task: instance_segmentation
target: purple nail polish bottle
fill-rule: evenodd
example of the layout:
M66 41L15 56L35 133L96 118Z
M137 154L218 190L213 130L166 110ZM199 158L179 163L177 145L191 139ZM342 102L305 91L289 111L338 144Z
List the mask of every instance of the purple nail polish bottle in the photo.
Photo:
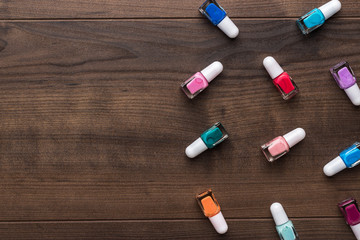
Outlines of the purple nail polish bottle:
M330 69L330 71L335 80L340 88L344 90L354 105L359 106L360 104L360 91L359 87L356 82L356 78L353 71L347 62L344 61L339 63Z

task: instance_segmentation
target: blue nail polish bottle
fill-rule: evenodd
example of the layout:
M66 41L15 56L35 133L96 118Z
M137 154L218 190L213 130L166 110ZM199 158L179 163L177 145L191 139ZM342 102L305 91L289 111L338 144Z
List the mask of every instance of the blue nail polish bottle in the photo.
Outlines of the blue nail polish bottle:
M298 26L304 35L306 35L323 25L327 19L334 15L336 13L341 9L341 4L339 0L333 0L317 8L316 8L312 10L297 20L296 22Z
M297 19L297 24L301 30L302 30L303 34L307 34L324 24L325 20L325 17L323 13L317 8L313 9L313 10L306 14L298 20Z
M340 153L339 156L334 159L327 164L325 165L323 170L326 176L332 176L341 171L347 168L352 168L360 164L360 144L359 142L355 142L354 144Z
M216 1L213 1L209 0L211 1L206 1L199 9L201 13L205 15L213 24L213 25L217 26L226 16L226 12L225 11Z
M227 15L225 11L216 1L217 0L206 0L200 7L199 9L200 13L207 17L212 23L214 25L220 28L229 38L233 38L237 37L239 33L239 29L237 27Z
M360 163L360 143L358 142L356 142L350 147L346 149L340 153L340 156L348 169L354 167Z

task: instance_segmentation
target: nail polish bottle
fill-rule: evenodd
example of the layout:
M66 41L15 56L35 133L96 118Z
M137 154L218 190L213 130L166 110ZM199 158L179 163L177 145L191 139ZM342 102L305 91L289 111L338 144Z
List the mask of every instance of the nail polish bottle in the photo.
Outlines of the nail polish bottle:
M294 227L292 222L288 219L287 215L282 205L281 204L276 202L271 205L270 210L276 225L276 229L278 233L281 240L299 240L298 235Z
M239 29L237 27L233 22L227 15L225 11L216 1L217 0L206 0L200 7L199 9L200 13L206 16L213 24L213 25L217 26L230 38L235 38L237 37L239 33Z
M186 154L189 158L193 158L197 156L203 152L208 149L214 148L217 145L223 141L228 138L228 134L223 126L219 121L218 123L216 123L210 128L201 134L201 137L200 137L190 145L187 147L185 152Z
M335 80L340 88L343 89L351 101L354 105L359 106L360 104L360 90L358 84L356 83L356 79L355 75L348 62L343 61L339 63L330 69L330 71Z
M323 170L325 174L326 175L330 177L347 168L352 168L356 166L360 163L360 144L359 142L355 142L354 144L340 153L340 155L328 163L324 166Z
M196 73L191 77L183 83L181 84L181 88L190 99L192 99L196 96L206 88L208 87L209 83L219 75L223 70L223 66L220 62L216 61L215 61L207 67L200 72Z
M282 136L277 137L269 142L261 146L263 152L269 162L272 162L276 160L284 155L290 151L290 148L294 146L305 138L306 134L304 129L300 128L297 128L292 131Z
M338 206L344 217L346 221L346 222L351 228L357 240L360 240L360 213L357 202L354 198L350 198L345 200L338 204Z
M306 35L323 25L325 21L338 12L341 8L341 4L339 0L332 0L318 8L316 8L312 10L297 20L296 22L298 26L304 35Z
M268 56L263 60L263 64L270 76L273 80L273 84L277 87L278 91L280 92L283 99L286 100L290 99L296 95L299 91L299 90L295 83L288 74L288 73L284 72L284 71L274 58L270 56Z
M360 213L356 200L353 198L349 198L339 203L338 206L344 217L346 221L346 222L351 228L357 240L360 240Z
M217 233L222 234L226 233L228 229L228 226L225 220L223 215L220 210L220 206L215 198L214 194L213 194L211 189L207 191L196 196L197 201L205 216L208 217L213 226L217 232Z

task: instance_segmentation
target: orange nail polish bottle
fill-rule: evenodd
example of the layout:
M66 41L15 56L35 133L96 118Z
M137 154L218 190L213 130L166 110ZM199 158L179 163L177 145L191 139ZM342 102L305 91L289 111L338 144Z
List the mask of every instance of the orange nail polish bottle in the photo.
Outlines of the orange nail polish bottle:
M225 220L223 215L220 210L220 207L212 192L211 188L210 190L209 190L198 195L197 196L196 198L200 207L201 207L205 216L208 217L215 229L219 234L223 234L227 232L228 228L228 226Z

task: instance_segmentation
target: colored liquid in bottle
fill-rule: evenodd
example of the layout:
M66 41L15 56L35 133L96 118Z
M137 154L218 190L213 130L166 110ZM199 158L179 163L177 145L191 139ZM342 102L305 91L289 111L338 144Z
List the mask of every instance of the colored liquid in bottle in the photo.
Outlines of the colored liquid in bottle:
M322 12L318 9L314 9L307 18L306 17L303 21L306 27L310 29L311 28L315 27L315 26L323 24L325 20L325 18Z
M206 11L206 12L210 21L215 25L218 25L226 16L226 12L217 6L213 3L211 3L207 6Z
M347 67L342 67L338 72L339 79L338 83L341 89L346 89L352 86L356 83L356 80L352 74Z
M220 207L216 204L210 196L204 197L201 201L202 204L204 209L204 213L206 216L210 216L210 217L215 215L220 211Z
M293 84L289 75L285 72L283 73L273 80L274 84L278 86L285 94L289 94L290 93L294 90L295 90L295 86Z
M360 163L360 143L356 142L350 147L346 149L342 152L340 154L341 159L342 159L347 167L350 168L354 167Z
M208 85L208 83L206 79L198 77L195 77L192 81L188 83L186 87L191 92L189 93L194 94L199 91L206 88Z

